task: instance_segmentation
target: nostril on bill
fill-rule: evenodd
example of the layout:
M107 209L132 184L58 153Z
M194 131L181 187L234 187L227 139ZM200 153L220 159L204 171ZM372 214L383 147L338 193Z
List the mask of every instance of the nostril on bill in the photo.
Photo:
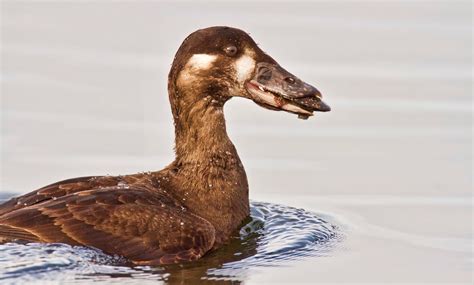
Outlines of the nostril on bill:
M295 83L296 82L294 78L292 77L286 77L284 80L289 84L291 85Z

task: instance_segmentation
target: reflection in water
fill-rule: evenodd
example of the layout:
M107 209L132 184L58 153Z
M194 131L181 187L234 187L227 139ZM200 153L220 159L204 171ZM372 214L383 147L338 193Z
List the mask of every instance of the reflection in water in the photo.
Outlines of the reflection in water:
M54 281L63 280L88 283L94 281L113 283L123 281L141 283L161 281L168 284L205 284L210 283L237 284L244 280L250 269L260 266L274 266L287 263L292 260L310 256L326 256L342 236L336 225L328 222L329 217L322 218L304 210L269 203L251 202L251 217L231 241L229 245L209 254L196 262L158 267L133 267L121 258L107 255L93 249L82 247L74 247L62 244L8 244L0 245L0 280L21 283L34 280Z

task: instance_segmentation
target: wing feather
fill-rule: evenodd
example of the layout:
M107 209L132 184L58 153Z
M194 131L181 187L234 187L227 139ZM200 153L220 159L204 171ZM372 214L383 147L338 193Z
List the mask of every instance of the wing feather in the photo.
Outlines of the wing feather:
M46 186L19 197L15 197L2 204L0 208L0 216L1 216L7 213L52 199L56 199L72 193L97 188L99 185L104 186L109 186L116 185L118 180L116 177L106 176L97 176L99 177L90 176L88 177L82 177L64 180Z
M197 259L213 247L215 231L213 226L207 221L184 209L178 202L166 193L135 185L127 189L116 186L99 189L74 192L55 199L51 199L25 207L8 212L0 217L0 237L7 238L23 237L28 240L38 240L44 242L62 242L96 247L108 253L123 255L138 264L156 264L171 263ZM17 229L13 235L11 228Z

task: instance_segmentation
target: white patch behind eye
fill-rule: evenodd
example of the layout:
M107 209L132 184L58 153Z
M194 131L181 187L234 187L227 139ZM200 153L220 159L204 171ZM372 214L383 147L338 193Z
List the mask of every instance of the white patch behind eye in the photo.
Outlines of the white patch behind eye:
M188 61L186 65L187 65L192 68L200 69L205 70L209 69L217 58L217 55L201 54L194 54Z
M236 72L236 75L237 79L240 83L244 83L246 80L250 78L255 68L255 60L250 56L246 53L236 60L234 64L234 68Z

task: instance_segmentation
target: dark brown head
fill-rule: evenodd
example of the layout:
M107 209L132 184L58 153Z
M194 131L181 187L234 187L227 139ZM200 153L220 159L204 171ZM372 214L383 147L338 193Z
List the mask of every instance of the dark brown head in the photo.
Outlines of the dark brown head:
M262 51L248 34L241 30L228 27L212 27L196 31L187 37L176 54L169 77L170 100L175 101L180 94L185 94L190 104L207 96L216 104L221 105L230 98L235 96L248 98L264 107L275 110L282 110L297 114L302 118L306 118L312 115L314 111L329 111L330 107L321 100L321 93L314 87L304 82L284 69L272 58ZM194 97L192 101L190 96Z

